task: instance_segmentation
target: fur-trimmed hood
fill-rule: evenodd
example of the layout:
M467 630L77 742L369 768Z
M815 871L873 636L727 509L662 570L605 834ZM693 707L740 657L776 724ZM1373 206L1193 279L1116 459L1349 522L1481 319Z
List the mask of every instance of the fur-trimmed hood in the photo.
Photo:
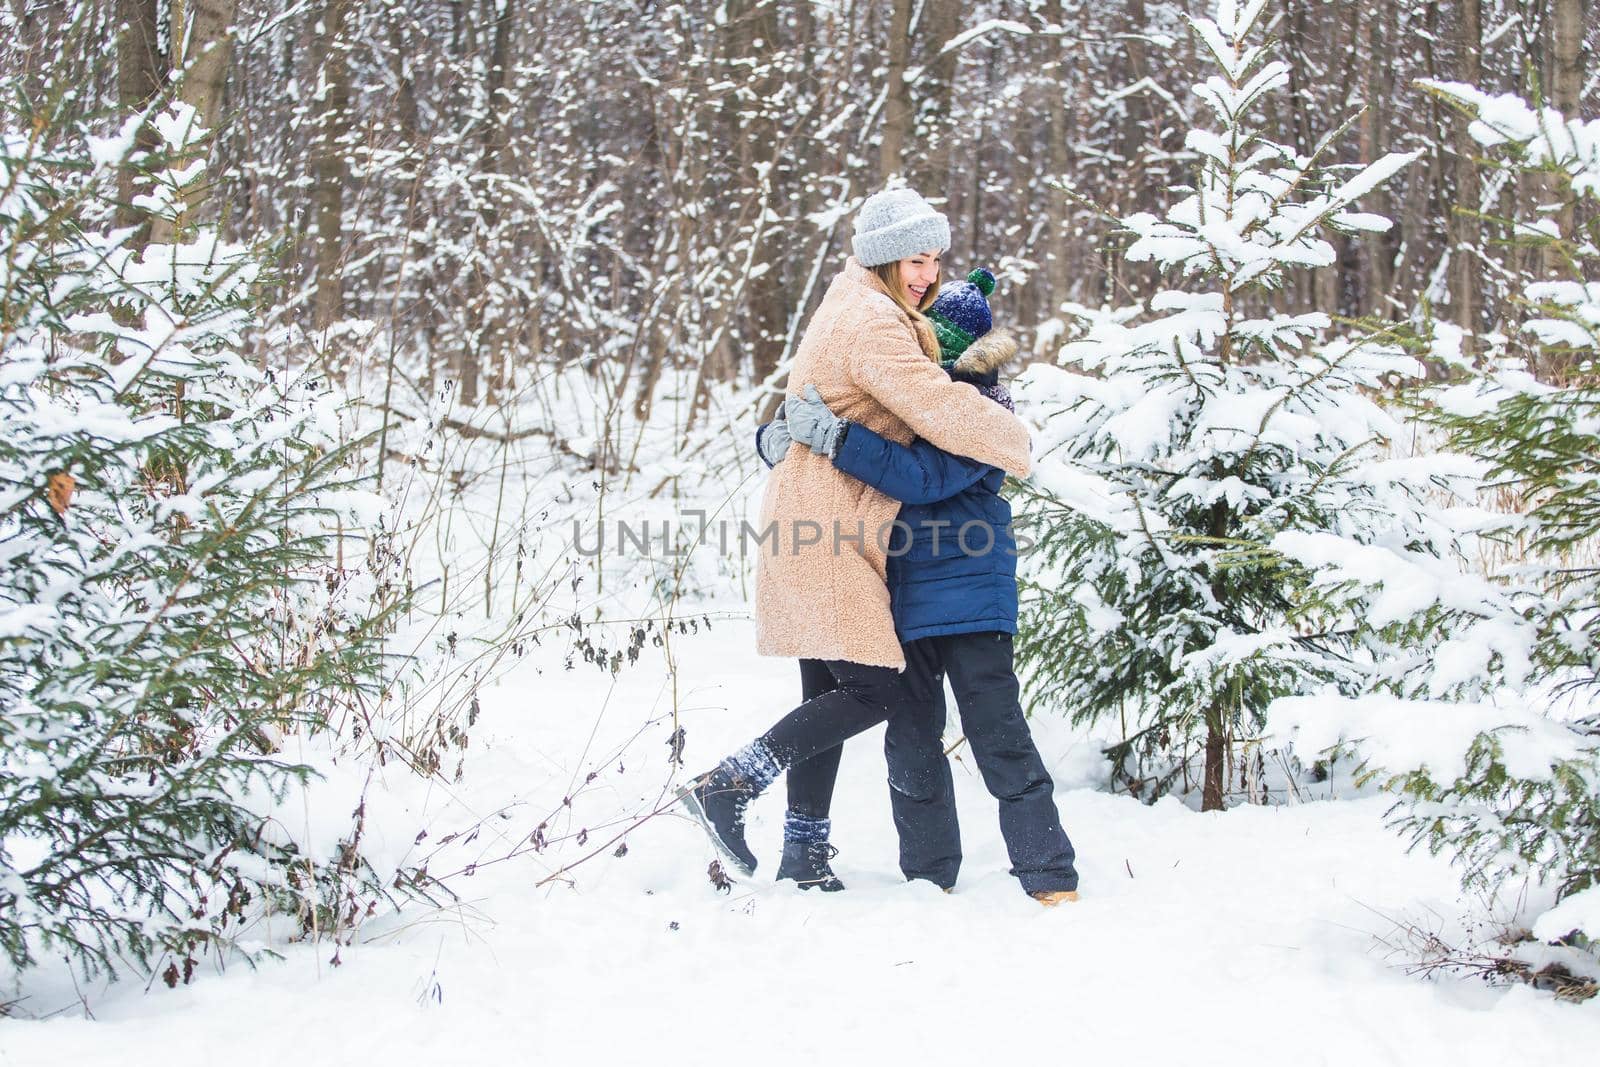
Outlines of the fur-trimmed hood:
M955 362L952 369L955 374L977 377L997 376L1002 369L1018 352L1019 344L1014 334L1004 328L995 328L971 344Z

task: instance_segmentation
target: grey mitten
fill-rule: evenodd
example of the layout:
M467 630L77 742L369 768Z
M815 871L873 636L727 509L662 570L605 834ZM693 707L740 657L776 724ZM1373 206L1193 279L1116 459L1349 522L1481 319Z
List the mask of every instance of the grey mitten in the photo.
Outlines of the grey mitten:
M792 439L786 419L781 418L765 424L758 428L756 438L756 448L762 460L769 468L775 466L783 460L792 444Z
M791 397L785 402L785 407L789 431L793 439L804 444L816 453L830 457L834 455L848 423L830 411L814 385L806 385L802 397Z

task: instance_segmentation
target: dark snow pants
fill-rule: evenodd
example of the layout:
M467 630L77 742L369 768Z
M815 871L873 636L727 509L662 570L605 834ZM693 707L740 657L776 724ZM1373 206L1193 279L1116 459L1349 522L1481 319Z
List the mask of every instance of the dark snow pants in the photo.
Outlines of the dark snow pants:
M1019 701L1020 688L1013 666L1013 639L1008 633L986 632L926 637L906 643L907 679L920 698L907 713L890 718L885 739L893 813L900 840L900 866L906 878L923 878L947 888L954 885L962 857L950 769L941 744L944 721L943 682L948 671L966 739L985 785L999 803L999 824L1012 866L1011 871L1027 892L1077 889L1074 848L1065 833L1053 797L1053 783L1036 748Z

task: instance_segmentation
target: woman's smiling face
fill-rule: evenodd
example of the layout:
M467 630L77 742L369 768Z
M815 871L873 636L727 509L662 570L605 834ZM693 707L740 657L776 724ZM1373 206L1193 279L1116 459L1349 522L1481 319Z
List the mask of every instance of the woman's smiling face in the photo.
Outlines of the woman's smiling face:
M921 308L924 296L939 277L942 252L935 250L917 254L899 261L901 283L905 300L912 308Z

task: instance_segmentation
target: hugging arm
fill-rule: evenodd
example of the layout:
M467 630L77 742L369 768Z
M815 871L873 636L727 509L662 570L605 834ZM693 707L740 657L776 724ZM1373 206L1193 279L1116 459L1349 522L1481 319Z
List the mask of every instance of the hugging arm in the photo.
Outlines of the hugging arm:
M978 461L946 452L919 438L908 446L889 440L859 424L850 424L833 457L835 467L905 504L928 504L957 495L979 482L994 468Z
M784 406L795 413L792 419L778 419L759 427L756 436L757 452L770 469L782 460L790 446L789 425L799 427L803 444L829 457L837 469L906 504L927 504L952 497L971 487L996 468L969 458L948 453L919 438L906 446L885 438L863 425L840 421L823 402L814 387L808 386L801 398L790 398Z

